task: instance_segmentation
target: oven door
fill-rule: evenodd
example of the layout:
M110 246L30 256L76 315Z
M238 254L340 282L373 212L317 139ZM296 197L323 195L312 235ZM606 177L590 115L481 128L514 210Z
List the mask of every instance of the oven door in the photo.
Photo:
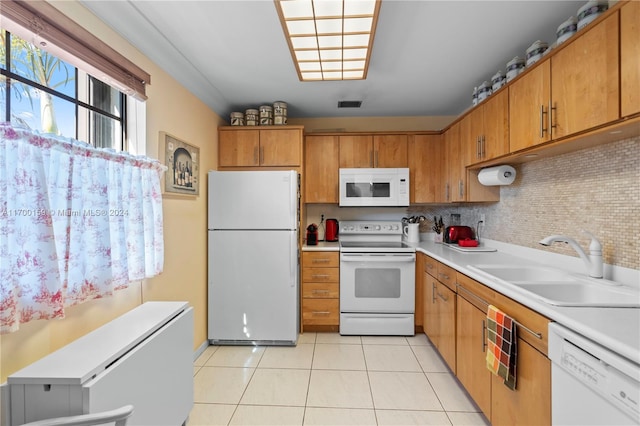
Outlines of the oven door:
M340 253L340 310L344 313L414 313L415 307L415 253Z

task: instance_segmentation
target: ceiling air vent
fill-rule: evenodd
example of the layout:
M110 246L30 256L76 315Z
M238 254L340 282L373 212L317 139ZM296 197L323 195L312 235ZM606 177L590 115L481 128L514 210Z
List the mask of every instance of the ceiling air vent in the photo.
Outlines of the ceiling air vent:
M338 108L360 108L362 103L362 101L338 101Z

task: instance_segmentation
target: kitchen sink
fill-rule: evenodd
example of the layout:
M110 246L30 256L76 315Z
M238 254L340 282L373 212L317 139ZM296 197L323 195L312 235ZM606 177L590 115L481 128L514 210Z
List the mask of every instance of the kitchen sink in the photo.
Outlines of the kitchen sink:
M518 287L526 291L534 294L544 301L550 304L560 306L608 307L640 307L640 292L632 288L621 286L612 286L605 284L594 284L590 282L583 282L579 281L571 282L562 281L564 282L528 283L517 283Z
M640 308L640 290L626 286L604 279L596 279L555 268L541 265L468 265L469 268L485 276L490 279L512 285L516 288L549 304L559 306L606 307L625 307Z
M479 270L484 273L505 281L511 282L516 281L527 281L544 282L551 281L555 282L562 281L572 281L571 275L568 272L558 269L545 266L528 266L506 265L473 265L473 269Z

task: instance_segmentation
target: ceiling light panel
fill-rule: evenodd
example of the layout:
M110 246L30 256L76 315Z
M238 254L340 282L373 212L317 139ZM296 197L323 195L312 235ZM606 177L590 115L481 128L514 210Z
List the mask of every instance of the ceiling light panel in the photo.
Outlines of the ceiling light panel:
M274 0L276 7L300 80L305 81L356 79L366 78L380 5L380 0Z

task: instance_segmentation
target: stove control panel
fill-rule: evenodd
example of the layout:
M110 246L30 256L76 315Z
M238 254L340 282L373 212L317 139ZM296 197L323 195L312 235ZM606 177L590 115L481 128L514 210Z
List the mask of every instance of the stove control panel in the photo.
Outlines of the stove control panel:
M340 221L340 234L380 235L385 234L402 234L402 223L398 221Z

